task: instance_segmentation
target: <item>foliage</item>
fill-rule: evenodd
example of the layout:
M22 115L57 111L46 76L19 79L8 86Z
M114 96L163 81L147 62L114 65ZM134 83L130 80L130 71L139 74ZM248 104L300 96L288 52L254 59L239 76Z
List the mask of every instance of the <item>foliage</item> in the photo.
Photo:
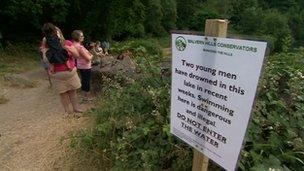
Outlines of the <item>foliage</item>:
M32 44L18 43L13 44L9 43L6 48L2 51L0 51L0 76L2 76L7 73L18 73L28 69L32 69L33 65L37 65L37 63L39 60L38 49L34 46Z
M198 4L197 0L190 0L186 1L180 0L176 0L177 4L177 12L178 16L177 25L178 28L183 30L184 29L189 29L189 27L191 19L198 8Z
M6 94L1 87L0 92L0 105L8 102L9 100L6 96Z
M67 10L68 4L66 1L62 0L45 0L35 1L27 0L19 1L11 0L4 2L5 9L4 7L3 9L3 13L16 22L17 21L21 18L22 18L31 22L30 23L39 28L40 26L40 20L43 17L47 18L48 20L52 20L56 22L60 22L64 21L68 11Z
M145 18L145 7L140 0L136 0L132 3L131 3L127 1L121 1L115 0L117 1L113 1L109 4L111 4L108 15L108 21L107 25L108 25L107 31L109 35L120 38L127 37L139 37L144 35L145 31L143 23Z
M157 36L160 36L165 31L162 25L163 12L162 11L161 0L148 0L147 5L147 18L146 16L145 26L148 33L151 33Z
M142 44L140 42L127 43L129 50L133 52L135 56L134 58L138 64L140 75L138 79L132 81L128 84L121 82L121 77L119 76L112 80L104 77L104 85L103 92L106 99L101 101L98 107L91 113L97 116L97 124L94 130L82 138L83 146L91 151L102 151L111 161L112 168L117 170L126 169L132 169L157 170L171 168L178 170L183 170L191 168L191 151L189 147L180 141L171 134L169 129L169 115L170 111L168 107L170 102L170 78L161 76L160 69L156 63L158 58L154 58L155 55L153 50L142 51L135 51L142 48L150 49ZM104 157L100 156L101 160Z
M118 54L119 54L126 51L127 50L129 50L137 54L143 55L147 55L147 52L150 56L150 58L156 59L160 59L162 56L162 49L161 44L158 43L158 40L150 38L151 39L135 39L126 41L122 43L114 42L111 48L111 52Z
M189 28L193 30L198 30L203 31L205 27L205 23L206 19L214 18L218 18L219 14L207 9L204 9L196 11L194 15L190 21Z
M302 30L304 29L299 29L304 27L304 19L303 21L304 16L303 5L301 6L294 6L289 9L287 15L289 19L288 19L291 32L293 36L292 37L296 40L304 40L304 32Z
M189 146L180 141L169 132L170 78L162 76L158 63L159 59L150 56L156 56L154 52L149 50L142 42L146 41L133 40L115 45L115 50L122 49L132 51L139 68L140 77L127 83L122 81L122 76L118 76L114 79L103 78L103 95L100 104L90 114L97 116L97 123L94 129L83 136L80 147L92 151L94 156L102 160L106 159L112 169L130 169L159 170L163 169L182 170L187 170L191 168L192 160L192 151ZM294 170L304 170L304 147L303 142L304 134L304 80L303 70L304 58L304 49L299 48L295 53L286 52L273 55L269 57L261 82L252 120L246 139L244 148L241 153L240 170ZM216 165L211 167L215 169Z
M161 36L173 29L203 31L205 20L209 18L218 18L229 19L230 22L229 29L239 34L244 34L256 37L271 38L274 51L279 52L285 48L281 42L287 37L291 37L291 45L300 45L303 43L304 33L303 29L304 25L304 1L300 0L249 0L245 1L241 0L229 0L225 1L217 0L190 0L186 1L178 0L130 0L126 1L114 0L100 0L96 1L90 0L83 2L79 0L54 0L48 1L44 0L34 1L26 0L22 1L10 0L0 1L0 19L6 25L0 25L0 30L6 39L23 40L30 41L33 35L41 35L40 27L45 22L53 22L57 25L68 35L75 29L80 29L84 31L88 39L93 40L107 39L122 40L129 38L141 38L147 35L157 36Z
M282 43L284 38L285 40L286 38L286 37L290 36L290 29L288 26L288 21L287 17L286 17L279 12L275 10L266 10L265 12L264 10L264 15L261 27L261 32L264 34L270 35L274 37L275 37L276 41L274 42L275 48L277 51L281 51L283 48Z
M162 20L162 24L166 31L167 30L174 29L176 28L177 14L177 5L175 0L161 0L162 11L163 15Z
M304 118L304 70L303 66L304 62L304 49L300 49L297 53L283 53L274 55L270 57L265 69L259 92L259 96L254 111L254 115L250 127L245 147L242 153L242 157L241 164L242 170L247 170L251 167L251 170L267 170L270 168L284 170L304 170L304 145L303 140L304 136L303 132Z

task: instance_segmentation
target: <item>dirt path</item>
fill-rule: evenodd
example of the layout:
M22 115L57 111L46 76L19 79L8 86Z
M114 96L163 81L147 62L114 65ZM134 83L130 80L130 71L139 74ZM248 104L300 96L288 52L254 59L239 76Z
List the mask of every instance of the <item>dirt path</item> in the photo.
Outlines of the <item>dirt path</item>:
M37 87L25 89L10 87L5 87L9 101L4 104L0 104L0 170L65 170L66 166L63 165L62 159L67 158L69 154L68 144L69 144L67 139L70 134L86 127L91 122L89 117L84 117L77 119L73 118L67 119L62 119L63 109L59 100L59 96L50 89L44 71L41 69L21 74L25 77L37 81Z

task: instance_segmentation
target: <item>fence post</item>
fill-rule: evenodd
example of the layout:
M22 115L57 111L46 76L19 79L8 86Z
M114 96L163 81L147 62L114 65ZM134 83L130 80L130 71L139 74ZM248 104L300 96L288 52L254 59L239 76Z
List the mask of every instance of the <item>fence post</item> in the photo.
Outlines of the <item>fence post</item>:
M205 23L205 36L220 37L226 37L227 35L227 30L228 22L227 20L215 19L207 19ZM193 152L194 153L192 171L206 171L208 170L208 166L209 158L206 156L200 153L198 150L194 149Z

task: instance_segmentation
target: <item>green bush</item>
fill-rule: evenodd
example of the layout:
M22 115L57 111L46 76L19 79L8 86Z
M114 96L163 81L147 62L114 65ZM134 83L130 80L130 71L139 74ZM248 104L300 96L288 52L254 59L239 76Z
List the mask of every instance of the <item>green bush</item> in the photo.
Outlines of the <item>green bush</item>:
M161 0L147 0L147 16L145 20L145 29L146 29L148 33L152 33L153 35L160 36L165 34L165 30L163 26L162 27L162 22L163 14L162 9Z
M241 16L239 23L238 28L242 33L256 33L260 31L263 22L261 21L263 17L263 10L260 8L254 7L250 7L245 9Z
M135 0L131 3L126 1L119 1L115 0L115 1L110 2L109 12L107 18L107 33L110 37L118 39L133 37L139 37L144 36L145 32L144 28L145 12L145 7L141 1L139 0Z
M127 83L122 83L120 76L113 80L105 79L103 89L104 94L101 103L90 113L98 118L95 128L90 132L84 135L82 139L81 147L93 152L100 160L106 159L112 169L149 170L160 170L164 169L179 170L190 170L192 163L192 151L190 147L173 136L169 131L170 103L170 77L162 77L158 61L146 52L141 51L134 56L139 68L140 77ZM304 49L300 48L295 53L280 53L269 57L260 83L259 92L253 112L253 116L241 155L239 170L268 170L274 169L299 171L304 169L304 102ZM128 46L129 49L135 46Z
M303 144L304 133L304 70L303 66L304 62L304 49L300 49L297 53L283 53L274 55L270 57L265 70L259 91L259 94L253 114L253 118L251 122L246 144L242 153L241 166L242 170L247 170L250 168L253 170L268 170L268 168L287 170L304 170L304 142Z
M219 15L213 11L205 9L203 9L201 10L196 12L192 18L191 16L190 22L190 26L189 26L191 30L203 31L205 27L205 23L206 19L210 19L219 18Z
M113 44L111 48L111 52L118 54L119 54L128 50L136 54L133 55L150 55L150 57L160 59L162 56L162 48L158 40L150 38L147 39L137 39L126 41L122 43L117 42Z
M266 34L273 35L276 39L275 46L277 47L275 48L277 51L281 51L283 44L282 46L283 39L289 35L290 35L291 32L289 27L288 24L288 18L276 10L265 10L267 11L263 11L264 15L264 16L261 22L262 22L260 32L264 34Z
M161 0L162 8L163 17L162 18L162 24L165 29L166 30L168 31L172 29L176 28L177 12L176 7L177 5L175 0Z
M94 151L104 151L111 160L112 168L117 170L126 169L131 169L158 170L172 168L178 170L190 169L191 165L191 149L172 135L169 130L169 116L170 111L168 107L170 103L170 78L165 78L160 75L160 70L150 58L140 56L141 60L138 60L139 67L141 68L140 79L134 80L132 84L122 86L119 82L119 78L110 81L103 89L106 99L102 101L100 105L91 113L97 116L97 124L93 132L88 136L83 136L83 143L85 148Z

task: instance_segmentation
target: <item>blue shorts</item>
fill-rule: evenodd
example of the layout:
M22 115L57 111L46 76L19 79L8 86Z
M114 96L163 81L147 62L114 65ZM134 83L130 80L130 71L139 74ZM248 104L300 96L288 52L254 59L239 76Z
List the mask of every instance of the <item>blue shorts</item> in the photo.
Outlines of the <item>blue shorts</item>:
M46 71L49 67L49 63L47 62L43 62L45 61L41 60L41 65Z

